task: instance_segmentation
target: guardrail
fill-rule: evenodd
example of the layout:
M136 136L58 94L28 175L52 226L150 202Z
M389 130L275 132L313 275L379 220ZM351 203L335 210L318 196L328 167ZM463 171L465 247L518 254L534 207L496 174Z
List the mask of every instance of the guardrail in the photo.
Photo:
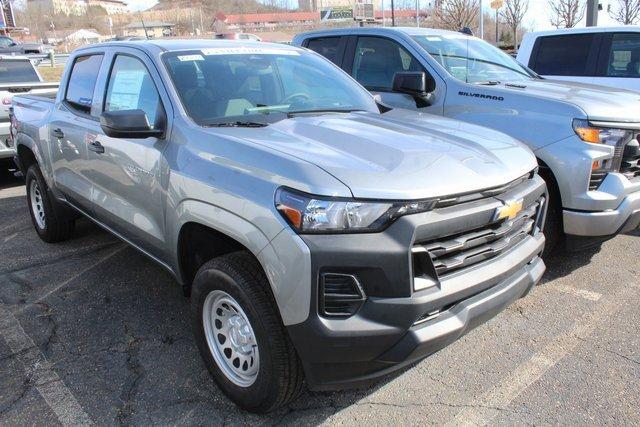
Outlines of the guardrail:
M33 54L25 55L37 66L43 67L47 66L51 67L56 66L64 66L69 58L69 54L63 54L54 53L50 54Z

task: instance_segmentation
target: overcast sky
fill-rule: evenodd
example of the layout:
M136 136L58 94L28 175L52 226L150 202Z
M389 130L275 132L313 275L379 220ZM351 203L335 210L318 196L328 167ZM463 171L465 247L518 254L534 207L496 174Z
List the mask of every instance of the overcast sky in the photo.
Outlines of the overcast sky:
M541 30L550 28L548 12L547 0L530 0L529 12L525 18L525 25L535 30ZM132 10L141 10L153 6L158 0L127 0ZM604 26L615 25L606 12L607 4L612 0L602 0L603 7L604 11L599 14L599 25ZM488 13L492 10L489 7L490 0L483 0L484 7ZM384 0L388 8L390 4L390 0ZM578 26L585 26L584 18ZM296 0L291 0L293 6ZM426 4L426 0L421 0Z

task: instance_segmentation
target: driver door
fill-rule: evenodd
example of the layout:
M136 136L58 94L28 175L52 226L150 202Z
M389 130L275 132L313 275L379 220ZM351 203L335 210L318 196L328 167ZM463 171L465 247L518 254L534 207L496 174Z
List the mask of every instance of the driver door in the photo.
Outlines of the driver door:
M152 137L136 139L108 137L97 123L90 131L87 143L90 177L93 187L92 201L97 219L152 255L162 259L165 238L164 213L165 193L162 186L162 171L167 169L163 154L168 139ZM116 52L111 58L111 70L103 88L104 100L101 111L143 110L150 124L156 127L162 126L168 135L166 104L161 98L156 82L159 78L148 59L126 50Z
M393 91L393 80L396 73L401 72L427 72L419 60L396 41L386 37L374 36L360 36L349 39L350 46L346 51L354 53L346 58L345 68L351 71L352 76L369 91L378 96L383 103L392 107L416 110L438 114L442 114L443 109L442 102L443 95L438 97L438 88L436 93L435 103L429 106L423 107L410 95L399 93ZM438 86L440 81L436 80Z

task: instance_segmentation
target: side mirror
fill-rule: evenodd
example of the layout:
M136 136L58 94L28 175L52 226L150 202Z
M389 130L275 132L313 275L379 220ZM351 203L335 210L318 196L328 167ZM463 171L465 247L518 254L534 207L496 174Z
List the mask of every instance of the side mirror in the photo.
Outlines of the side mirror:
M164 133L164 129L153 128L150 124L147 116L144 110L136 109L134 110L106 111L101 114L100 122L101 127L107 136L117 138L122 138L141 139L151 137L161 137Z
M399 72L394 75L393 84L393 91L410 95L416 99L418 107L422 107L432 105L434 100L433 93L436 85L435 80L431 76L424 72Z

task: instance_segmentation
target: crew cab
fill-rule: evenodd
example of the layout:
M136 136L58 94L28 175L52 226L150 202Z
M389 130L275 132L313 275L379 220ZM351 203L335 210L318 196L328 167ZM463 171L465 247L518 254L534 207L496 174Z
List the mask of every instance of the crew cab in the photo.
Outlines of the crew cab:
M319 52L349 73L387 105L436 114L477 124L503 132L527 144L534 152L540 165L540 174L546 180L550 194L549 212L545 230L548 255L553 256L553 248L574 250L598 246L604 241L620 233L636 229L640 223L640 150L637 138L640 133L640 96L634 92L591 85L542 79L508 55L480 39L456 32L423 28L352 28L304 33L295 37L292 43Z
M53 95L57 92L58 83L50 83L44 82L42 78L32 63L27 57L0 55L0 168L14 167L13 163L13 159L16 153L11 144L10 125L10 110L13 96L16 94L32 93L44 96Z
M543 77L551 79L602 85L631 90L640 91L640 26L626 26L622 27L594 27L563 29L526 33L518 50L517 60Z
M379 106L367 91L319 55L301 48L257 42L153 40L99 44L79 49L71 55L56 100L30 95L13 98L19 165L26 175L27 199L35 230L47 243L70 239L78 213L86 216L168 269L191 297L192 324L202 358L220 388L241 407L262 413L296 398L305 382L312 389L334 389L364 384L441 349L527 293L538 282L546 268L541 258L547 194L534 157L521 143L503 134L449 119Z

